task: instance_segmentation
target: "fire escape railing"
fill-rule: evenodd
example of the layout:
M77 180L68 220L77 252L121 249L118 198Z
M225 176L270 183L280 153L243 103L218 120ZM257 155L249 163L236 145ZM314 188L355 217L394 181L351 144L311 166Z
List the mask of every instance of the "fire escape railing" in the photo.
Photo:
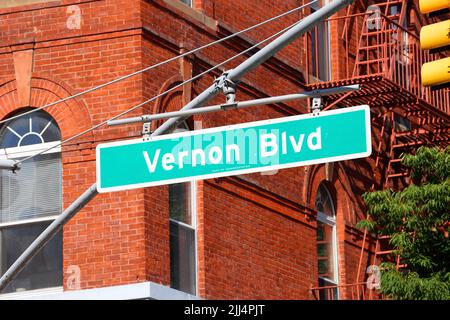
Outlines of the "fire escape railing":
M426 104L450 115L450 88L435 90L423 87L421 83L421 68L424 63L437 60L445 57L439 53L432 53L421 49L419 37L395 21L380 13L369 12L330 18L324 21L322 26L318 26L304 36L304 46L306 50L306 67L307 83L328 82L332 85L344 80L368 78L372 77L382 79L386 85L380 86L380 90L398 90L400 96L409 98L393 102L408 108L414 103ZM314 299L321 300L347 299L356 300L368 300L381 299L385 297L377 290L368 288L366 283L357 278L356 283L342 284L333 286L311 287L310 291ZM320 42L318 35L328 28L323 27L328 27L333 33L330 42ZM321 63L326 63L326 69L331 70L331 76L324 79L319 76L325 73L320 68ZM326 60L319 50L328 51L330 57Z
M390 81L416 98L424 101L433 107L450 114L450 89L432 90L421 85L421 68L424 63L442 58L441 54L421 50L419 37L396 22L380 13L373 13L369 12L328 19L322 23L329 25L331 30L343 30L343 25L347 26L339 36L338 43L331 37L332 44L339 43L338 53L332 51L337 49L333 45L331 50L321 43L314 45L313 41L317 42L317 36L320 32L320 26L305 36L304 41L307 53L306 72L309 76L307 80L309 84L320 81L335 81L375 76L380 76ZM327 68L331 70L331 79L319 80L317 76L318 72L314 69L321 63L328 63ZM330 53L330 59L320 59L319 50L324 50Z
M366 282L362 282L360 283L348 284L336 285L332 286L312 287L310 289L313 299L318 300L379 300L384 298L377 289L369 289Z

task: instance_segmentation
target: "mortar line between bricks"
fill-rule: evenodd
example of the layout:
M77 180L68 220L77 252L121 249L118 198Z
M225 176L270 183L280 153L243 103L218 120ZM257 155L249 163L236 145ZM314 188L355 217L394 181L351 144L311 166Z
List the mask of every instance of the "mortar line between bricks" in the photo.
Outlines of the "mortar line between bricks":
M244 200L252 203L263 208L286 218L292 221L297 222L308 227L308 228L315 229L317 228L312 224L316 221L312 219L310 223L306 218L302 218L302 215L310 216L310 214L302 212L298 212L298 218L297 216L282 212L274 208L264 204L258 202L253 199L249 198L242 194L238 192L229 189L212 182L208 180L204 180L204 183L209 185L226 193L235 195ZM293 211L296 211L289 206L286 206L283 202L275 198L269 199L262 194L258 193L257 197L261 197L273 202L277 203ZM225 182L228 178L224 178ZM270 193L270 191L266 191Z
M319 0L312 0L311 2L283 13L279 15L263 21L240 31L234 34L209 43L192 50L156 64L145 68L124 76L115 79L111 81L89 89L78 93L72 96L66 98L26 112L0 121L0 124L31 113L37 111L44 109L51 106L65 101L91 92L112 84L129 78L136 75L153 69L182 57L186 56L207 48L211 46L216 45L241 34L257 28L265 24L272 22L313 4ZM256 47L274 37L286 31L295 26L298 22L276 33L253 46L216 66L214 69L242 55L246 52ZM130 112L136 108L142 106L151 101L151 99L146 102L136 106L124 113L117 115L117 117ZM191 82L202 75L198 75L188 80ZM76 137L74 135L71 139ZM26 158L27 161L30 158ZM114 119L109 119L110 121Z
M249 191L259 193L267 193L269 198L270 197L281 199L285 202L287 207L288 206L295 210L301 210L305 211L305 214L314 218L315 221L315 210L309 207L305 204L291 200L280 195L276 194L271 191L264 188L247 180L243 179L238 176L233 176L226 179L232 184L238 185L240 187ZM253 190L252 187L256 189L257 190Z
M113 117L71 137L62 141L57 145L15 162L16 166L22 163L65 143L75 139L87 133L95 130L111 121L131 112L136 109L140 108L164 95L169 93L178 87L191 82L241 56L253 49L257 48L262 44L284 33L288 34L290 29L292 30L304 20L300 20L289 26L273 34L269 37L259 42L253 46L229 58L210 69L209 69L158 95L134 106L127 110L118 114ZM46 105L21 114L23 116L35 111L41 110L69 99L74 98L123 80L170 62L174 60L188 55L225 41L240 34L244 33L286 16L294 12L309 6L318 1L319 0L312 0L312 1L297 8L291 10L242 30L234 34L210 43L175 57L124 76L115 79L107 83L97 86L64 99ZM20 116L12 116L12 117L0 121L2 123L15 119ZM158 134L158 130L153 133Z
M44 39L37 41L33 42L36 45L47 43L62 41L66 41L65 43L57 45L41 46L36 46L35 49L44 49L75 44L85 43L92 42L101 41L126 37L140 35L142 34L142 27L135 27L133 28L129 28L118 30L106 31L98 33L87 34L75 36L70 36L58 38L48 39ZM21 43L12 43L0 46L0 49L9 48L13 46L17 46L32 43L28 41ZM100 36L104 36L97 39L88 39L76 42L70 42L71 39L77 39L97 37ZM131 33L127 35L120 35L120 33L125 33L129 31L139 31L135 33ZM109 37L107 36L118 32L118 36ZM1 54L11 54L10 50L0 53Z
M95 130L105 125L110 121L114 120L137 109L137 108L141 108L147 104L173 91L187 83L193 82L193 81L230 62L234 60L244 54L247 50L235 55L223 61L217 65L210 69L204 71L181 83L170 89L134 106L129 109L122 112L105 121L99 123L95 125L89 129L83 131L60 142L60 143L45 150L37 152L36 154L32 155L20 160L16 161L16 164L19 164L29 160L39 155L47 152L57 146L61 146L67 142L74 140L87 133ZM296 23L276 33L256 44L253 48L286 31L293 27L298 23ZM31 113L35 110L41 110L46 107L56 104L53 102L45 106L32 110ZM0 123L17 118L17 116L13 116L5 120L0 121ZM28 114L26 113L22 113L21 116ZM119 78L112 81L117 82ZM98 87L94 87L94 89L98 89ZM140 69L139 73L143 72ZM126 76L130 78L130 75ZM109 82L110 85L113 82ZM248 49L249 51L252 47ZM154 67L155 65L151 66Z
M105 0L88 0L76 3L59 4L55 5L51 5L50 2L54 2L49 0L49 3L40 3L30 4L26 6L35 6L35 7L27 9L23 9L16 11L9 11L12 8L0 8L0 10L4 10L9 12L0 13L0 16L12 14L16 14L25 12L29 12L42 10L58 8L64 7L68 7L75 4L76 5L94 3L92 2L96 2L107 1Z

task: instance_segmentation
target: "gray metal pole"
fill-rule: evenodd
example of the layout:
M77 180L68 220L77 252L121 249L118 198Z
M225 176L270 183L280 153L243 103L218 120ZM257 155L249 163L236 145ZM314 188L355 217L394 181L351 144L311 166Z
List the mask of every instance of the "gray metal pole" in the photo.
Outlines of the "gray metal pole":
M335 0L304 19L304 20L268 45L229 73L228 78L233 81L237 81L248 72L252 70L261 64L311 28L322 19L330 16L346 6L353 2L353 0ZM30 261L53 237L68 221L98 194L96 183L94 184L87 190L76 200L48 227L44 231L20 256L0 279L0 291L4 289L15 275L19 273ZM201 106L216 96L221 91L216 85L212 85L184 107L182 110L192 109ZM168 120L152 134L154 136L162 134L183 118L178 117Z
M277 103L309 98L320 97L347 92L359 90L361 85L357 84L358 85L351 85L305 92L280 96L257 99L229 104L215 105L171 112L167 112L158 114L154 114L124 119L114 120L108 122L108 126L115 126L141 122L148 122L161 119L180 117L188 117L194 115L219 111L233 109L238 109L261 105L268 105Z
M53 221L20 256L11 266L0 279L0 292L5 288L15 275L17 275L26 265L62 228L73 216L77 213L91 200L98 194L96 184L93 184L77 199Z
M20 168L16 163L14 160L8 160L4 159L6 160L0 160L0 169L10 170L12 171L19 170Z
M228 73L227 79L237 83L244 75L263 63L273 56L313 27L319 22L332 15L353 2L355 0L335 0L312 14L306 17L294 27L279 37L235 68ZM191 109L202 106L216 96L220 92L220 88L213 84L193 100L180 110ZM176 118L171 118L154 131L153 136L163 133L172 127L184 118L178 117Z

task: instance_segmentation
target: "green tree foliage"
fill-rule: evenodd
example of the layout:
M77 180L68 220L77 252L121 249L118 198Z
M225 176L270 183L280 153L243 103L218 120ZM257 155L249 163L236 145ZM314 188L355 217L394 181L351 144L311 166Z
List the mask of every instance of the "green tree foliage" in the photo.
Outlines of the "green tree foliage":
M399 192L388 190L366 193L363 198L367 206L370 219L358 222L358 228L366 228L372 233L391 236L390 242L396 253L400 255L402 263L406 263L407 267L398 271L393 264L382 264L381 281L381 292L393 299L450 299L450 201L450 146L445 151L434 148L422 147L417 150L416 155L402 155L402 163L411 169L412 184Z

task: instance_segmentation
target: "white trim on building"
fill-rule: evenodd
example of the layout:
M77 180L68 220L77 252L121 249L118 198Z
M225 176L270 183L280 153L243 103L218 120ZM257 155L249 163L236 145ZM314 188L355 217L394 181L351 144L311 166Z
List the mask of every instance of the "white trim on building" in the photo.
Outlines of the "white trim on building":
M163 285L152 282L143 282L132 284L106 287L90 289L80 290L63 291L62 287L51 288L47 289L33 290L23 292L0 295L0 300L136 300L140 299L161 300L201 300L201 298Z

